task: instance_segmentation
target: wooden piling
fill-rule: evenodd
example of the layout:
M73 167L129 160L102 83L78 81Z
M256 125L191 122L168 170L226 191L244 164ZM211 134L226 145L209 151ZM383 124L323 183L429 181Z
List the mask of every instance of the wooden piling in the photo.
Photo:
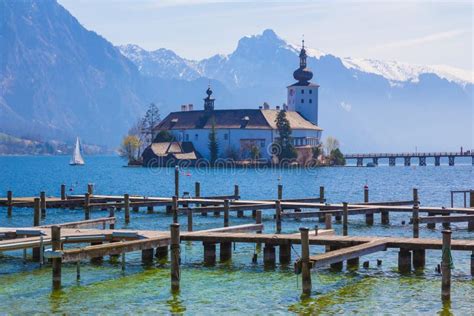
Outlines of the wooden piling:
M214 243L203 242L204 252L204 264L209 266L214 265L215 265L216 261L216 244Z
M282 184L278 184L278 189L277 198L278 200L282 200L283 198L283 186Z
M474 208L474 190L470 190L469 193L470 208Z
M177 166L175 166L174 176L175 180L175 196L178 197L179 197L179 167Z
M66 200L66 186L65 184L61 184L60 188L60 192L61 200L64 200L62 201Z
M41 213L41 217L46 217L46 195L44 191L41 191L40 194L40 203Z
M139 207L137 206L133 206L132 208L132 212L136 213L139 212Z
M172 209L173 219L173 223L178 223L178 196L176 195L172 197Z
M200 182L195 182L195 192L194 196L197 198L200 198L201 196L201 186ZM207 212L206 211L202 211L201 214L203 216L207 216ZM198 207L201 205L199 204L195 204L196 207Z
M179 223L174 223L170 225L171 235L171 242L170 246L171 250L171 288L172 292L178 292L180 288L180 234Z
M417 188L413 188L413 200L414 204L419 204L418 188L417 190Z
M413 238L419 238L419 208L418 203L415 203L412 210L413 231Z
M91 259L91 263L94 264L99 265L103 263L103 257L96 257ZM100 242L91 242L91 246L98 245L104 244L103 243L99 241Z
M88 183L87 188L87 192L92 196L94 193L94 185L92 183Z
M450 229L450 222L446 222L442 223L443 228L448 229ZM449 216L452 214L448 213L444 213L444 214L441 215L443 216Z
M153 205L149 205L148 207L147 205L147 214L153 214L154 210L154 209Z
M277 234L281 233L281 212L282 210L281 205L281 201L279 200L277 200L275 204L275 214L276 228L276 232Z
M154 249L152 248L148 249L143 249L142 252L142 264L147 265L151 265L153 262Z
M187 228L188 232L192 232L193 230L193 212L191 208L188 208L187 213Z
M386 211L382 209L381 212L381 224L384 225L388 225L390 223L389 216L389 211Z
M331 270L336 271L342 271L343 267L343 261L339 261L331 264L330 265ZM334 251L339 249L342 247L336 246L330 246L329 249L329 251Z
M430 229L435 229L436 227L436 223L427 223L427 228ZM429 212L428 211L428 216L435 216L433 213Z
M156 250L155 257L159 259L163 259L167 258L168 254L168 246L160 246L162 247L157 247Z
M325 228L328 229L332 229L332 215L330 214L325 214Z
M416 270L422 269L425 267L425 263L426 251L425 249L414 249L413 252L413 268Z
M234 199L237 200L240 198L240 192L239 185L235 184L237 185L234 185Z
M287 244L281 244L279 247L279 260L280 264L289 264L291 261L291 244L289 243Z
M272 267L275 266L276 260L275 250L275 246L272 244L265 244L264 249L264 266L268 267Z
M130 222L130 197L128 193L124 194L124 212L125 224L131 223Z
M320 186L320 194L319 192L320 198L320 203L323 203L325 198L325 190L324 186Z
M311 279L310 269L309 254L309 229L305 227L300 227L301 239L301 253L302 275L302 294L305 296L310 296L312 288Z
M359 257L355 257L357 258L348 259L347 262L347 268L350 269L357 269L359 266Z
M225 199L224 202L224 227L228 227L229 225L229 213L230 201L227 199Z
M442 282L441 297L443 301L449 301L451 294L451 259L452 261L451 254L451 230L442 230L442 236L443 248L441 268L442 278Z
M86 193L84 197L84 216L85 220L89 220L90 218L90 206L89 208L90 200L90 194L88 193Z
M372 213L366 213L365 216L366 220L366 224L370 226L374 224L374 214ZM368 185L365 185L364 188L364 203L369 203L369 190Z
M39 198L35 198L34 201L34 221L33 226L39 226L40 224L40 200ZM33 261L40 261L41 253L41 247L36 247L32 249L32 253Z
M230 242L221 242L220 245L220 261L223 262L230 260L232 257L232 243Z
M256 215L255 220L256 218L256 224L261 224L262 222L262 211L260 210L256 210ZM262 231L256 231L256 233L262 233Z
M343 202L343 236L347 236L348 234L348 204L347 202Z
M109 217L115 217L115 207L110 207L109 210ZM115 229L115 225L114 223L110 223L109 225L109 229Z
M408 249L404 248L400 248L400 250L398 256L398 268L400 273L409 273L411 270L411 265L412 261L411 256L411 251Z
M13 194L11 190L7 191L7 216L10 217L12 216L12 204Z
M33 226L39 226L40 224L40 199L38 198L34 198L34 217Z
M468 231L474 231L474 221L469 221L468 224Z
M59 290L61 287L61 274L62 260L61 256L56 258L52 258L52 282L53 290ZM51 235L52 251L61 251L61 230L60 226L51 226Z
M470 266L471 276L474 276L474 250L471 254L470 259Z

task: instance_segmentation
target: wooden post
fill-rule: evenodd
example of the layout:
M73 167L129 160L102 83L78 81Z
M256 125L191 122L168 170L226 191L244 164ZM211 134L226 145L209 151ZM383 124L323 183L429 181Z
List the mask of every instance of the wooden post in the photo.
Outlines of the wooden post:
M451 230L442 230L442 236L443 248L441 268L442 278L442 282L441 297L443 301L449 301L451 292L451 255L450 257L451 249Z
M230 201L227 199L225 199L224 202L224 227L228 227L229 225L229 211Z
M34 221L33 226L39 226L40 224L40 199L38 198L34 198Z
M425 249L414 249L413 252L413 266L415 270L419 269L423 269L425 266L425 261L426 253Z
M155 257L159 259L163 259L167 258L168 254L168 246L160 246L162 247L157 247L156 250Z
M147 214L153 214L154 210L154 209L153 205L148 205L147 208ZM136 207L136 212L138 212L138 207Z
M260 210L256 210L256 224L261 224L262 222L262 211ZM256 233L262 233L262 231L256 231Z
M252 218L254 218L255 220L256 216L256 210L252 210Z
M12 216L12 203L13 195L11 190L7 191L7 216L10 217Z
M474 251L472 251L470 258L470 266L471 276L474 276Z
M283 186L282 184L278 184L278 189L277 198L278 200L282 200L283 196L282 198L283 192Z
M330 214L325 214L325 228L328 229L332 229L332 215Z
M236 200L240 198L240 194L239 185L234 185L234 199Z
M390 223L389 216L389 211L382 209L381 212L381 224L384 225L388 225Z
M325 190L324 186L320 186L320 203L323 203L325 199Z
M413 238L419 238L419 208L418 203L415 203L412 210L413 229Z
M287 243L289 244L281 244L279 247L279 260L280 264L289 264L291 261L291 243Z
M124 215L126 224L130 223L130 198L128 193L124 194L124 210L125 214Z
M85 220L89 220L90 218L90 206L89 208L90 200L90 194L88 193L86 193L84 197L84 216Z
M276 229L276 233L279 234L281 233L281 201L279 200L277 200L275 204L275 211Z
M187 226L188 232L192 232L193 230L193 212L191 208L188 208L187 213Z
M348 204L347 202L343 202L343 236L347 236L348 234Z
M44 191L41 191L40 194L40 200L41 216L44 217L46 216L46 196Z
M405 248L400 248L399 254L398 257L398 264L399 272L402 273L409 273L411 270L411 263L412 263L410 250Z
M223 262L230 260L232 257L232 243L230 242L221 242L220 245L220 261Z
M309 255L309 229L305 227L300 227L301 239L301 252L302 274L302 294L305 296L310 296L312 287L311 280L310 268Z
M195 198L200 198L201 196L201 187L200 182L195 182ZM207 216L207 212L206 211L202 211L201 214L203 216ZM201 205L199 204L195 204L196 207L198 207Z
M204 264L210 266L215 264L216 260L216 244L214 243L203 242L204 252Z
M418 188L417 190L417 188L413 188L413 203L419 204Z
M470 208L474 208L474 190L470 190L469 195L470 204Z
M436 227L436 223L427 223L427 228L430 229L435 229ZM433 217L431 216L436 216L433 213L429 212L428 211L428 216Z
M34 221L33 226L39 226L40 224L40 200L39 198L35 198L34 201ZM40 261L41 253L42 250L41 247L37 247L32 249L32 254L34 262L35 261Z
M94 264L99 265L103 263L103 257L96 257L91 259L91 263ZM91 242L91 246L98 245L104 244L103 243L99 241L100 242Z
M178 198L176 195L172 197L172 209L173 219L173 223L178 223Z
M177 292L180 288L180 234L179 223L174 223L170 225L171 235L171 246L170 244L171 250L171 288L172 292Z
M179 197L179 167L177 166L175 166L174 176L175 180L175 196L178 197Z
M446 222L442 223L443 228L448 229L450 229L450 222ZM446 214L442 214L442 216L450 216L450 213L444 213Z
M342 271L343 267L343 261L339 261L331 264L330 265L331 270L336 271ZM342 247L336 246L330 246L329 249L329 251L334 251L339 249Z
M115 217L115 206L114 208L113 206L109 208L109 217ZM115 229L115 225L114 223L110 223L109 225L109 229L111 229L111 230Z
M365 216L366 220L366 224L370 226L373 225L374 221L374 214L372 213L366 213ZM364 203L369 203L369 190L368 185L365 185L364 188Z
M148 249L143 249L142 252L142 263L145 265L151 265L153 262L154 249L152 248Z
M355 257L357 258L348 259L347 262L347 267L350 269L357 269L359 265L359 257Z
M64 200L62 201L66 200L66 188L65 184L61 184L60 191L61 200Z
M474 231L474 220L472 220L468 222L468 231Z
M88 183L87 188L87 192L92 196L94 193L94 185L92 183Z
M62 258L60 257L58 258L52 258L52 280L53 290L59 290L61 287L61 274ZM51 229L51 234L52 250L55 251L60 251L61 249L61 230L60 226L52 226Z
M270 267L274 267L275 265L276 259L275 252L275 248L273 244L265 244L264 249L264 266Z

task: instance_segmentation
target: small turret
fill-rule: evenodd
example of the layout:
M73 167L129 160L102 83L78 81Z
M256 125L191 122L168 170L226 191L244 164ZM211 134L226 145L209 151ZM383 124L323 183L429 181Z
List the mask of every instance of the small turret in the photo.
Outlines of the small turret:
M215 99L211 97L211 96L213 92L210 87L210 85L209 85L207 90L206 91L207 97L203 99L204 101L204 110L207 111L213 111L214 109L214 103Z

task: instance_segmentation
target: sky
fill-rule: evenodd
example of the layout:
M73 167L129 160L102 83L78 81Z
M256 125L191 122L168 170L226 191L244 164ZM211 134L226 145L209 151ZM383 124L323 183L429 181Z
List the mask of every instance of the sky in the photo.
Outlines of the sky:
M136 44L148 50L167 48L188 59L201 59L217 54L229 54L234 50L240 37L262 33L263 29L271 28L281 37L291 43L300 43L303 35L307 46L342 57L366 58L401 61L421 65L445 65L473 71L473 26L474 6L472 1L305 1L298 2L278 1L255 1L151 0L57 0L67 9L87 28L98 33L116 45L127 44Z

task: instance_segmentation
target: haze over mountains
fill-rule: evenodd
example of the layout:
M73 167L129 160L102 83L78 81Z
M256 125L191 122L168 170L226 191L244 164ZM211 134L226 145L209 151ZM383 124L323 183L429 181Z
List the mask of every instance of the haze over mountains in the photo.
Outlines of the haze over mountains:
M298 47L287 43L271 30L266 30L261 34L242 38L233 53L225 56L218 55L199 61L186 60L167 48L149 52L134 45L115 47L99 35L83 28L77 20L55 1L14 1L0 0L2 18L0 31L1 49L0 82L0 131L17 136L32 136L69 140L78 135L86 142L116 146L131 124L143 113L150 102L155 102L160 108L164 117L169 111L178 111L181 104L193 103L196 109L201 109L205 90L210 81L216 98L216 108L255 108L267 101L273 107L286 102L286 86L293 83L292 73L298 64ZM342 58L310 49L308 62L315 75L313 81L320 84L320 122L324 136L332 135L340 139L344 152L415 150L453 150L462 145L472 147L473 131L472 74L447 67L414 66L395 62ZM306 43L311 47L316 47L318 43Z

